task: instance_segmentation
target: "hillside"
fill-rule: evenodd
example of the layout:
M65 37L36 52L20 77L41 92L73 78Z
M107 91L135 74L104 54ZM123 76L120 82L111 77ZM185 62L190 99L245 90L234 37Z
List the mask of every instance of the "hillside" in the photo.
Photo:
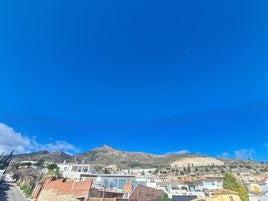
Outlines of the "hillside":
M105 146L98 148L93 149L93 150L76 156L78 162L82 162L89 163L102 166L112 165L116 165L121 168L131 168L140 167L145 168L171 165L172 166L187 166L188 164L200 166L202 165L223 165L223 162L215 158L194 154L174 154L156 155L140 152L128 152L117 150L105 145Z
M193 166L209 166L213 165L218 166L223 166L224 164L224 162L218 159L212 157L204 156L195 156L191 157L188 157L180 159L169 164L173 167L185 167L185 164L189 164Z
M172 166L186 166L189 164L199 165L196 162L200 160L200 164L207 165L211 165L213 164L222 166L223 162L217 159L211 157L203 156L195 154L174 154L156 155L140 152L129 152L118 150L106 145L91 150L90 151L72 156L69 155L63 152L55 152L49 153L48 151L44 150L37 152L26 154L20 154L14 156L13 161L17 162L24 161L36 161L40 159L43 159L48 162L60 163L65 161L68 162L89 163L98 166L115 166L121 168L150 168L154 167L171 165Z
M79 162L89 163L101 166L114 165L118 166L119 167L151 167L154 163L157 157L155 155L139 152L127 152L114 149L109 146L105 145L102 147L93 149L93 150L75 156Z
M118 150L106 145L91 150L90 151L72 156L69 155L63 152L54 152L50 153L47 151L42 151L33 153L16 155L14 156L13 161L17 162L24 161L38 161L39 159L43 159L48 162L61 163L65 161L69 162L88 163L93 165L102 167L106 167L110 166L115 167L122 169L127 168L145 168L166 167L168 166L182 168L190 165L191 167L208 166L217 166L221 169L216 170L219 171L226 167L227 165L230 169L239 171L242 167L248 169L250 168L258 170L267 168L267 164L262 162L244 160L230 159L220 159L212 157L202 155L198 154L180 154L172 153L174 154L157 155L140 152L129 152Z
M63 152L58 151L49 153L47 150L42 150L42 151L25 154L22 154L14 155L12 160L14 161L12 162L30 161L38 161L39 159L43 159L47 162L58 163L66 161L73 161L73 157L70 155Z

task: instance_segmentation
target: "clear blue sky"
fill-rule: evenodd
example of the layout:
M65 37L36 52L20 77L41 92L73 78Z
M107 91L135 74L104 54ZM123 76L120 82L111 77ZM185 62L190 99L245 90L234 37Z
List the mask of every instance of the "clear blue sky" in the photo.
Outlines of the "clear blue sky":
M254 1L245 0L205 1L162 1L154 0L144 1L116 0L68 1L43 0L45 1L4 1L0 3L0 136L0 149L6 151L14 146L17 153L47 148L51 150L58 148L71 153L85 151L106 144L122 150L133 151L141 151L159 154L184 150L192 152L218 156L250 158L268 161L268 2L264 0ZM12 138L21 139L12 144ZM23 140L29 141L23 144Z

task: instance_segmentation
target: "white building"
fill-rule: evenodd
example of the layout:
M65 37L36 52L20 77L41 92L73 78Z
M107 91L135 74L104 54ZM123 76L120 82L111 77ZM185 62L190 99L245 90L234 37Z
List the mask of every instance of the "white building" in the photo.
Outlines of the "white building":
M162 190L167 194L170 199L173 199L175 195L175 197L181 197L181 196L188 200L190 200L190 198L197 198L204 199L205 197L205 193L200 191L200 192L195 191L193 192L192 193L187 185L180 184L176 184L178 185L166 185L162 186L158 185L157 189L161 189ZM189 199L186 198L188 197Z
M61 172L63 177L73 179L79 180L81 176L81 174L96 174L96 170L95 169L92 165L88 164L68 164L62 163L64 164L57 164L58 168L59 166L59 171Z
M212 179L201 179L200 181L196 182L195 187L195 191L205 191L212 192L219 189L223 188L222 184L222 180Z
M125 169L121 171L122 173L126 174L141 175L146 175L151 174L157 169L155 168L149 168L143 169L140 168L136 169Z

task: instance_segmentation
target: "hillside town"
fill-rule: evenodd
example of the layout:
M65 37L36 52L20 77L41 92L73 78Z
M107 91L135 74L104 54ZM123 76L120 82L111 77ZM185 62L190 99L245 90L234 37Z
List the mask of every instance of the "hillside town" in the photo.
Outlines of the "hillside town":
M60 163L52 163L41 158L38 160L20 160L22 161L11 160L9 166L4 170L0 171L1 181L1 191L8 191L8 185L15 184L27 195L28 200L35 201L143 201L165 200L180 201L243 201L248 199L250 201L268 201L268 163L241 160L225 161L210 157L193 156L188 158L187 156L164 166L145 168L138 167L132 168L120 168L115 164L106 165L102 167L88 163L82 163L75 161L64 161ZM243 198L241 191L228 188L228 176L231 178L233 183L241 184L241 188L245 188L247 198Z
M0 201L268 201L268 0L87 0L0 0Z

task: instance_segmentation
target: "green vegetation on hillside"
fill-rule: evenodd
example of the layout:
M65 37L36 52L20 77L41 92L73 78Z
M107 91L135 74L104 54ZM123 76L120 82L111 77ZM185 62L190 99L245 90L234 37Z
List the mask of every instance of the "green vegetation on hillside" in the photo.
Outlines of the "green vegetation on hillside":
M33 188L30 186L24 185L19 188L24 192L24 193L27 197L31 197L32 191L33 193Z
M155 200L156 201L171 201L173 200L167 197L169 196L165 193L163 196Z
M224 176L223 184L223 188L234 191L238 192L241 199L241 201L249 201L249 198L248 193L246 189L236 178L232 173L225 173Z

